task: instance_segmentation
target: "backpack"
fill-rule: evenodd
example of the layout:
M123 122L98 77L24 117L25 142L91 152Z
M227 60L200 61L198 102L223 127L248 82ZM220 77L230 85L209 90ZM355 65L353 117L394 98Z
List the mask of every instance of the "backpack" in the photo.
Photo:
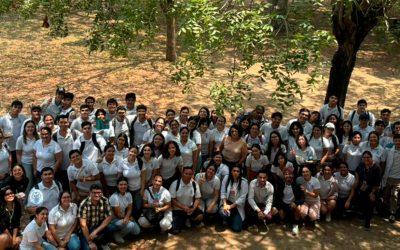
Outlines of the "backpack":
M60 193L62 190L63 190L61 186L61 183L59 181L55 180L54 181L59 190ZM40 190L38 185L40 184L37 184L33 187L36 189Z
M194 205L195 201L196 197L195 199L197 189L195 181L192 182L192 183L194 191L193 202ZM176 189L175 191L177 192L180 186L180 183L181 179L180 177L177 181Z
M98 143L97 139L97 135L96 133L92 133L92 140L95 147L99 150L100 154L103 154L103 151L101 149L99 144ZM82 153L85 147L85 141L83 141L82 143L81 141L80 152Z
M75 141L77 137L76 131L74 130L71 131L71 132L73 140ZM52 137L53 141L58 142L57 133L57 132L53 134Z
M128 130L129 132L130 130L129 121L127 117L125 117L124 122L125 123L127 124ZM115 133L116 125L116 118L114 118L112 123L114 130ZM117 134L116 136L118 136Z
M134 138L134 125L138 118L138 116L136 116L133 120L130 126L129 133L129 137L131 146L133 146ZM153 123L151 119L146 119L151 129L153 127Z
M351 123L355 115L356 111L355 109L352 113L350 121ZM365 112L369 115L370 119L369 123L368 123L371 127L373 125L369 124L371 123L371 116L369 112L370 111Z

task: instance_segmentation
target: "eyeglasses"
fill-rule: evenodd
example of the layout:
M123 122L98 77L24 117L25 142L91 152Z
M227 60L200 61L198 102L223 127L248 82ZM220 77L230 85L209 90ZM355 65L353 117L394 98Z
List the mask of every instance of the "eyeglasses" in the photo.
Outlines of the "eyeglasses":
M102 195L102 192L91 192L92 195Z
M69 196L67 197L62 197L62 199L71 199L71 197Z

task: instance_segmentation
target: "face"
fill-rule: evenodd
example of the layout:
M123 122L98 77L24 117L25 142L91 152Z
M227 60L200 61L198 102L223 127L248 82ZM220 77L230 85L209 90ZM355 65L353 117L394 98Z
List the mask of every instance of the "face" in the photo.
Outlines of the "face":
M285 182L288 184L291 184L293 180L292 174L288 173L290 172L285 172L284 175Z
M285 158L282 156L278 156L278 160L277 158L279 164L282 165L286 164L285 163Z
M219 165L222 163L222 156L220 155L215 155L213 159L216 164Z
M362 161L365 165L370 166L372 165L373 161L372 157L370 155L366 154L365 153L362 157Z
M361 127L365 127L368 126L369 119L368 119L362 118L364 119L360 119L360 125Z
M300 113L299 116L299 122L304 123L307 121L308 121L309 117L309 113L305 111L304 111Z
M43 172L41 177L43 182L46 183L51 183L53 180L53 172L49 170L44 172Z
M118 137L117 142L118 147L120 147L120 148L125 146L125 143L126 141L124 137Z
M331 116L329 119L329 123L330 122L334 124L338 123L337 122L337 120L335 116Z
M261 152L258 148L254 147L251 149L253 156L259 156Z
M54 125L54 121L53 117L49 116L47 116L44 120L45 125L50 128L52 128Z
M179 124L175 122L174 122L172 123L171 123L170 127L172 132L175 133L177 133L179 129Z
M218 118L217 122L217 126L220 127L224 127L225 125L225 120L222 118Z
M243 130L246 130L249 126L250 125L249 121L245 120L241 122L241 126Z
M181 131L180 134L180 138L186 140L187 140L189 136L189 132L185 129Z
M310 170L307 168L303 168L302 172L302 176L305 177L303 178L307 180L310 179L311 175Z
M258 175L258 180L260 185L263 186L265 185L268 178L266 174L265 173L261 173L259 174Z
M301 135L298 139L298 142L301 147L305 147L306 143L306 139L302 136Z
M80 114L82 118L86 118L89 117L89 109L87 108L83 108L80 110Z
M379 143L379 139L378 138L375 134L371 134L369 137L369 141L371 145L372 144L375 145Z
M42 222L40 223L45 223L47 221L48 215L48 210L46 209L40 212L40 213L35 215L37 221Z
M346 133L350 131L351 129L351 128L350 124L347 123L343 125L343 129Z
M69 128L69 124L70 124L67 118L61 118L63 119L59 119L58 126L59 124L60 130L65 131Z
M400 134L400 125L396 125L395 127L394 125L394 130L395 134Z
M135 105L135 99L131 98L128 98L126 101L126 106L127 104L128 108L132 109Z
M264 112L264 109L263 111L260 107L260 109L256 109L254 113L253 111L253 115L256 120L261 120L263 116Z
M195 121L193 120L192 120L188 122L188 127L191 131L192 130L196 129L196 125L197 125Z
M311 116L311 120L315 122L316 121L320 120L319 117L320 116L316 113L312 113Z
M296 136L299 135L300 131L300 128L296 126L295 125L292 129L292 133Z
M156 147L160 147L158 146L162 145L163 141L162 137L161 137L157 135L155 137L154 135L153 142Z
M11 202L15 199L15 195L13 191L9 189L8 190L7 189L5 193L4 200L7 202Z
M232 176L236 179L239 178L240 174L240 169L238 167L234 167L231 171Z
M95 201L99 201L103 195L103 193L101 189L95 189L91 191L90 194L91 199Z
M360 135L356 134L358 135L353 136L352 141L353 145L358 145L360 143L361 139Z
M166 115L167 119L170 121L174 120L175 114L172 112L168 112Z
M212 118L214 119L218 116L216 112L212 112L211 115Z
M332 169L331 171L330 167L325 167L324 170L324 175L329 178L330 177L332 176Z
M279 138L278 135L274 134L271 134L271 138L270 139L273 144L277 144L279 142Z
M117 115L119 119L120 120L121 120L125 119L126 115L126 111L124 110L118 110Z
M239 135L238 130L235 129L231 129L231 136L234 140L235 139L239 138Z
M400 139L394 139L393 141L396 149L400 149Z
M273 127L278 127L280 124L282 120L279 116L275 116L275 117L271 119L271 124L272 122Z
M106 158L110 159L114 159L115 151L115 149L113 148L108 148L105 153Z
M124 194L127 190L128 184L126 181L120 181L117 185L117 187L120 193Z
M69 98L63 100L64 106L69 107L71 106L72 102L73 101Z
M33 110L32 109L31 114L32 118L37 119L41 118L41 111L37 109Z
M135 148L133 148L129 150L129 157L131 158L135 158L137 156L138 152L139 151Z
M333 134L334 130L335 129L329 128L325 128L325 131L326 135L331 136Z
M146 116L146 110L142 109L138 109L140 110L137 110L138 117L143 118Z
M316 127L313 129L313 134L315 138L319 138L321 136L322 132L320 128Z
M116 111L117 107L116 103L109 103L107 106L107 107L110 113L111 112L112 113Z
M257 126L255 125L253 125L250 130L251 134L253 137L258 135L259 134L259 130Z
M208 127L209 127L207 123L208 122L205 122L201 124L200 127L200 131L203 132L207 131Z
M189 110L185 109L181 111L180 114L181 117L186 118L189 116Z
M89 106L92 111L94 107L94 103L95 103L93 100L89 99L87 100L86 100L85 104Z
M381 120L385 122L386 123L388 123L390 119L390 116L391 114L387 112L383 113L381 115Z
M382 124L379 124L374 127L376 132L379 134L382 134L385 128L386 127Z
M358 111L361 111L359 112L364 113L366 111L367 105L365 103L357 105Z
M215 175L216 170L215 167L211 166L207 168L206 172L207 176L212 177L216 176Z
M207 113L205 109L200 109L199 113L199 117L202 118L203 118L207 117Z
M22 106L18 105L14 105L12 106L10 111L12 115L18 115L22 110Z
M82 156L78 153L73 153L70 157L71 163L75 165L80 164L78 163L82 162Z
M143 151L143 155L146 157L151 157L152 151L150 147L146 146L147 147L144 147Z
M16 179L18 179L22 178L22 177L24 173L22 168L18 166L15 166L12 171L13 175Z
M331 96L329 99L329 103L333 105L336 105L338 102L338 98L335 96Z
M42 129L41 132L41 134L40 134L43 141L46 142L50 142L51 138L51 137L50 133L46 130Z
M168 151L170 155L170 156L174 156L176 152L176 148L174 144L169 144Z
M65 205L70 204L71 202L71 195L68 193L64 193L61 198L61 203Z
M185 169L184 173L183 171L183 175L182 179L186 182L188 182L192 179L193 175L193 171L190 169Z
M61 92L60 92L56 94L56 97L57 101L62 101L64 97L65 93Z
M99 120L103 120L107 117L106 116L103 112L99 112L97 115L96 119Z
M343 176L347 176L348 172L348 167L347 169L346 165L342 164L340 164L340 167L339 167L341 175Z
M25 128L25 130L28 135L32 135L35 129L35 125L32 123L28 123Z
M82 133L86 135L91 135L92 133L92 127L89 125L87 125L82 128Z
M159 188L162 186L162 180L161 176L158 176L154 178L152 182L154 187L158 189Z

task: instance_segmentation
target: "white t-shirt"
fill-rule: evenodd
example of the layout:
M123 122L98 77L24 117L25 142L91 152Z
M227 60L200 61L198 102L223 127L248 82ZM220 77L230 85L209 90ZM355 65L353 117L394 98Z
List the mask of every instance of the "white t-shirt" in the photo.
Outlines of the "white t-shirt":
M113 207L119 207L121 214L125 216L126 212L125 212L129 205L130 204L132 204L133 200L131 195L129 192L125 192L125 194L123 195L116 193L112 194L109 201L112 208ZM112 215L113 219L118 219L114 213L113 211Z
M222 132L219 132L217 128L214 128L211 132L210 142L211 141L215 142L214 143L214 151L219 147L222 142L222 141L226 135L228 135L229 130L226 126Z
M70 165L70 163L69 152L73 149L74 141L73 137L70 130L68 130L67 135L64 137L59 134L59 130L56 134L57 140L57 142L62 150L62 156L61 169L63 170L67 170Z
M145 141L149 142L153 142L153 139L156 134L157 134L154 129L150 129L148 130L144 133L143 138L142 140ZM166 131L162 131L161 133L164 137L165 139L168 134L168 132Z
M94 144L92 140L92 135L89 140L85 139L83 134L82 134L75 140L74 145L74 149L76 149L80 150L81 144L83 142L85 142L85 146L82 152L82 156L87 159L93 162L96 162L97 158L101 155L101 153L97 147ZM106 143L103 137L97 134L96 135L96 139L101 150L103 152L105 145L106 147Z
M209 155L209 144L211 137L211 130L207 129L204 133L199 132L201 136L201 154L204 156Z
M177 143L179 147L183 161L183 166L193 166L193 152L197 150L197 146L196 145L192 140L188 139L188 140L184 146L182 144L179 140L176 140Z
M26 145L24 142L22 134L17 140L16 146L16 150L22 150L21 161L22 164L32 165L33 163L33 155L34 145L36 141L36 140L34 137L32 140L27 137L26 140Z
M125 147L122 151L118 151L117 146L114 146L115 150L115 156L117 156L121 158L122 159L124 159L128 157L129 155L129 149Z
M197 145L201 145L201 137L200 133L196 130L194 130L193 132L193 136L189 139L191 140Z
M133 164L129 163L128 157L127 159L123 159L120 163L118 167L118 172L128 179L128 187L129 191L135 191L141 188L142 183L141 178L141 176L146 174L146 167L143 163L142 169L139 168L139 163L137 158Z
M284 179L284 175L282 171L279 166L276 166L272 165L271 168L271 172L276 174L279 178L283 180ZM294 170L293 164L292 163L288 161L286 164L285 168L290 168Z
M257 161L252 154L249 154L246 159L245 165L248 167L250 167L251 170L255 172L259 172L263 167L264 166L268 165L269 163L268 159L266 155L261 155L259 159Z
M176 192L176 189L178 180L175 180L171 185L169 190L171 195L171 199L176 199L180 204L186 207L190 207L193 203L193 197L197 198L195 199L201 198L201 194L200 189L197 183L195 182L194 182L196 186L196 194L194 191L193 185L191 180L188 184L184 183L182 179L180 179L180 183L179 188ZM183 209L173 206L173 210L181 210Z
M308 146L304 151L300 149L297 146L295 149L296 162L300 165L305 165L305 161L308 161L312 156L312 160L316 160L317 159L316 156L314 149L310 146Z
M42 237L44 236L46 231L48 231L47 223L41 223L43 224L39 227L34 218L26 227L23 233L23 236L22 241L20 245L20 249L23 250L31 250L33 247L33 243L37 241L40 246L44 240Z
M110 165L107 161L105 157L104 157L102 162L97 165L99 166L97 166L100 173L103 173L105 179L108 186L115 187L117 186L118 172L118 167L120 163L122 160L123 159L117 156L114 156L114 158Z
M52 186L49 188L43 185L43 182L41 182L37 185L38 189L39 190L40 190L43 196L43 202L41 206L42 206L46 207L50 212L56 205L57 207L60 192L62 191L62 186L60 182L59 184L60 186L57 185L53 179ZM32 203L28 200L27 207L32 207ZM37 188L33 187L28 196L29 197L31 196L31 192L32 192Z
M166 188L162 187L160 187L160 189L158 193L159 197L159 207L164 207L167 203L171 202L171 197L170 193ZM153 198L152 197L149 192L149 189L154 198L157 195L153 192L153 188L152 187L148 187L150 188L146 189L143 198L143 200L147 200L148 204L154 204Z
M321 136L320 138L316 139L314 137L309 140L309 145L313 147L315 151L316 157L317 155L317 160L321 160L323 156L323 151L324 149L328 149L330 144L329 145L329 141L324 137ZM322 137L322 141L321 138Z
M52 140L50 142L47 146L43 147L43 145L42 140L39 140L35 142L34 149L36 151L37 163L37 171L42 171L43 168L48 167L54 168L54 165L56 161L55 156L57 154L61 152L62 151L60 146L59 145L59 144Z
M3 142L2 148L0 150L0 174L3 175L7 173L8 173L9 161L8 162L9 157L9 153L4 143Z
M379 166L381 162L386 162L387 155L385 149L380 145L379 145L373 149L371 149L369 142L361 142L360 145L362 149L362 152L367 151L365 150L370 151L373 157L374 162Z
M270 155L267 155L268 158L271 163L275 161L276 154L280 151L279 150L284 154L288 153L287 152L286 147L284 144L280 145L280 148L277 148L275 151L272 147ZM267 154L268 148L268 146L266 146L265 150L265 154Z
M346 161L348 164L349 170L354 171L355 171L357 167L361 161L362 149L360 145L360 143L358 146L354 146L352 142L350 145L345 145L345 146L342 153L346 155Z
M88 192L89 191L91 186L96 183L100 184L100 180L94 181L88 181L82 182L78 181L79 177L85 177L83 178L95 176L99 174L99 170L98 169L93 162L89 161L90 160L83 159L82 167L78 168L76 166L72 165L68 168L67 172L69 181L72 181L77 180L77 182L76 187L83 190Z
M353 126L353 132L356 132L357 131L361 133L362 137L362 141L367 141L368 139L369 133L375 130L373 129L375 128L373 128L369 126L365 127L367 128L362 128L358 125L354 125L356 126Z
M271 125L271 123L264 123L260 129L261 131L264 135L268 144L269 140L270 142L270 136L271 132L275 131L279 132L283 141L287 141L289 136L288 132L285 126L280 125L277 129L273 129Z
M23 114L19 114L16 118L12 118L8 112L5 116L0 119L0 127L3 131L4 135L11 134L13 136L3 141L8 144L9 148L10 151L14 151L16 147L16 142L21 133L22 123L23 125L24 121L28 119L28 116L27 116Z
M321 121L324 122L329 115L334 114L340 118L342 120L344 120L344 111L342 107L339 107L339 110L337 104L333 109L329 107L329 104L325 104L325 105L321 107L320 112L319 110L321 117Z
M142 124L139 120L139 118L137 118L133 126L134 130L134 138L133 145L137 145L135 146L142 144L143 135L144 135L147 130L151 129L151 128L147 120L145 120Z
M63 239L75 222L77 218L77 205L74 203L70 203L70 205L67 211L66 211L59 205L54 207L49 213L48 221L50 225L54 225L56 226L56 230L61 240L62 239Z
M175 141L180 140L180 137L179 132L177 136L173 135L169 130L165 138L165 144L169 142L170 141L174 140Z
M209 199L214 197L215 190L220 190L221 183L220 179L216 176L214 176L209 182L205 181L201 187L201 198L204 199ZM204 177L205 179L205 174L207 173L198 173L195 178L195 180L197 183L200 188L201 177Z
M229 174L229 167L226 165L222 163L221 164L217 169L216 174L216 175L221 181L225 178L228 178Z
M183 160L182 156L178 156L180 157L174 156L171 160L171 158L166 159L161 156L163 155L160 155L158 159L160 171L161 176L166 180L170 179L174 174L177 166L182 166L183 164Z
M312 132L313 126L307 121L303 124L302 125L303 129L303 133L307 136L310 136ZM286 126L286 130L289 131L290 127L290 125L294 122L299 120L296 117L295 119L291 119L287 124Z
M146 161L144 157L140 158L143 160L143 164L146 168L146 183L148 183L149 182L153 172L154 171L152 170L159 169L159 163L158 158L154 157L150 157L152 158L148 161Z
M335 178L336 177L338 185L338 197L341 198L346 198L350 196L351 190L352 185L355 183L355 176L350 173L345 177L344 177L339 173L341 172L338 172L334 173Z

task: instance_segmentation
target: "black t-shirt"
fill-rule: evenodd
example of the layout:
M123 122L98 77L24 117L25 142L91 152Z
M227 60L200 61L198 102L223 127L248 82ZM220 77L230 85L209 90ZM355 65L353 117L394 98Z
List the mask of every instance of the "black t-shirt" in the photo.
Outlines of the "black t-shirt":
M361 163L356 169L356 173L358 173L359 177L359 188L362 186L364 181L365 181L368 186L368 188L364 191L367 192L371 192L373 187L378 187L380 186L381 178L381 168L376 165L374 165L368 169L366 168L364 163Z
M19 181L15 180L13 176L9 176L8 178L1 183L0 188L2 188L6 186L10 186L10 189L16 194L21 192L25 193L26 189L27 188L29 183L29 179L27 178L23 178L23 179Z

